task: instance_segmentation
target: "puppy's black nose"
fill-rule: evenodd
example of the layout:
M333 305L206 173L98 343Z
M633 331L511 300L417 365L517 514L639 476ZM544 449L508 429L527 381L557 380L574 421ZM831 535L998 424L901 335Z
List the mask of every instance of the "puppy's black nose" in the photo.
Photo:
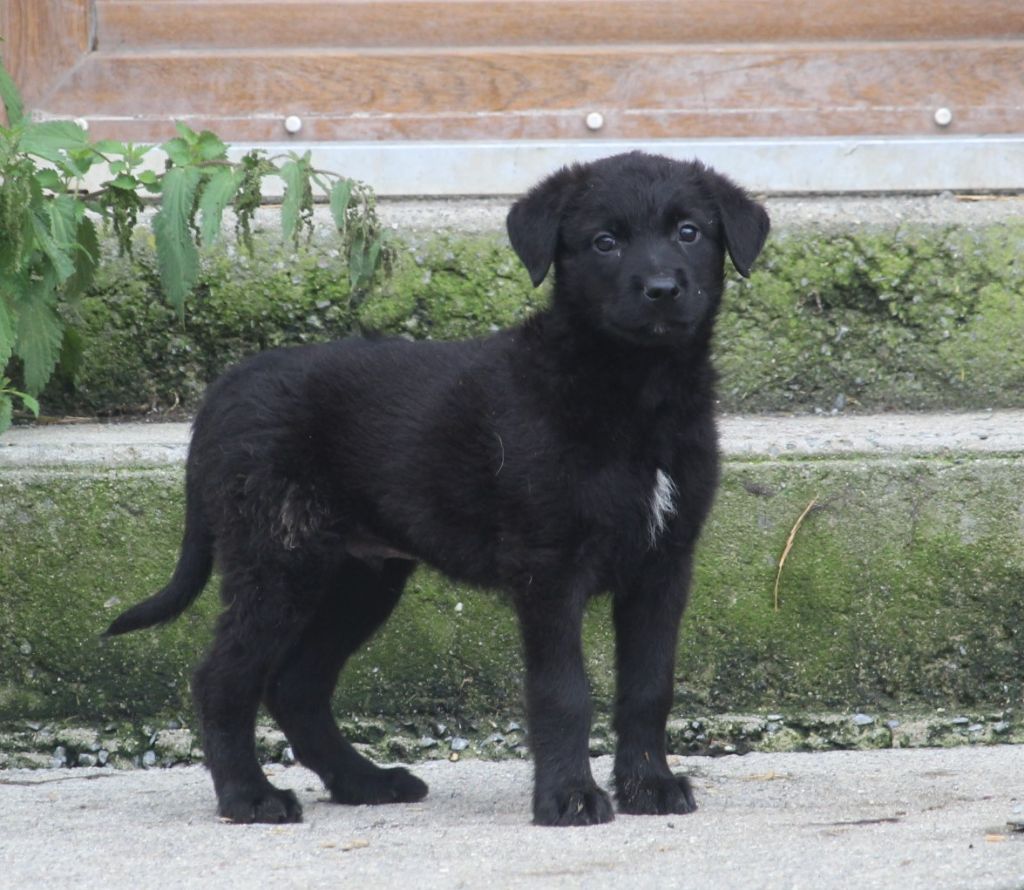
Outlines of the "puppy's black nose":
M670 276L653 276L648 278L644 282L643 294L652 301L673 300L680 294L680 289L676 279Z

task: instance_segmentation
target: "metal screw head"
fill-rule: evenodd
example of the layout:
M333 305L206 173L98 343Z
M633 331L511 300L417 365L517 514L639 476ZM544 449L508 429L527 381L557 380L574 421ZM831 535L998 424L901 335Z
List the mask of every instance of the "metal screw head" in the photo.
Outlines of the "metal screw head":
M599 112L594 111L587 114L585 121L587 128L593 131L600 130L604 125L604 116Z
M284 127L289 134L297 134L301 129L303 124L301 118L295 115L289 115L284 122Z
M953 112L947 107L939 107L934 113L934 121L938 126L943 127L949 126L953 119Z

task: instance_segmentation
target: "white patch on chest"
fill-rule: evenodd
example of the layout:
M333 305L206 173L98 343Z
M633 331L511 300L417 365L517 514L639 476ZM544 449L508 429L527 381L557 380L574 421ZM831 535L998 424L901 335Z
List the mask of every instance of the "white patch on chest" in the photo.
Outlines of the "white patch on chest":
M650 500L650 514L648 522L649 541L651 546L655 545L660 534L665 530L669 518L677 513L676 502L678 491L673 481L669 475L659 468L656 473L655 483Z

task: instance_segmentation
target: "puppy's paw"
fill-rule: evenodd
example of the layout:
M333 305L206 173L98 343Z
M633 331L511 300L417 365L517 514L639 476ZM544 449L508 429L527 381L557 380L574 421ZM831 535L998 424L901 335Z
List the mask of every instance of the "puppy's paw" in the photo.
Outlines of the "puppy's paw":
M347 774L336 779L328 786L334 802L353 805L400 803L416 802L424 798L428 792L428 786L420 779L402 767L380 769L356 775Z
M649 776L616 778L616 796L619 812L641 815L687 814L695 811L697 806L688 777L675 775L661 776Z
M293 791L279 789L269 786L258 788L244 788L227 791L218 802L218 813L222 820L237 823L296 823L302 821L302 809Z
M553 826L577 826L592 825L610 822L614 819L614 812L609 795L594 784L574 787L570 786L542 791L538 789L535 795L534 806L534 824Z

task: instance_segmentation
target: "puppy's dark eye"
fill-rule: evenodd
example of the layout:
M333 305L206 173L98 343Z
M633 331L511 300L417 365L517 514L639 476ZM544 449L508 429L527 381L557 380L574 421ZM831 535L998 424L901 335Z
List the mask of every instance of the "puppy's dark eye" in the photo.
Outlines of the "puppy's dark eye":
M617 242L614 236L608 233L601 233L593 238L593 247L598 251L604 253L612 252L617 246Z
M698 239L700 235L699 229L691 223L685 223L680 225L678 232L678 237L681 242L692 243Z

